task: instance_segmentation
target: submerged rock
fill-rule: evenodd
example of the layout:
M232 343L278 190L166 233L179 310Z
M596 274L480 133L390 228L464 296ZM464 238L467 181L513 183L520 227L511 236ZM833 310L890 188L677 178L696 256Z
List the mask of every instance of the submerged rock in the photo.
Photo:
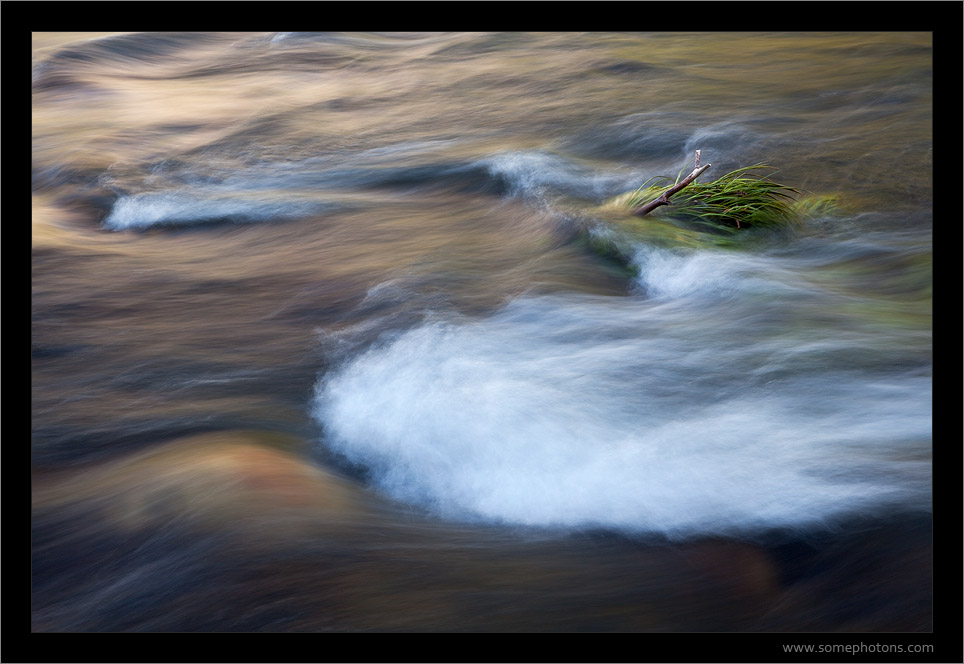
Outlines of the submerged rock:
M74 472L62 480L50 479L34 483L34 510L58 510L72 505L95 509L104 519L102 526L128 531L155 528L173 520L188 522L207 528L253 528L265 533L285 531L310 525L349 522L365 510L362 489L288 451L300 441L267 432L227 431L191 436L148 451Z

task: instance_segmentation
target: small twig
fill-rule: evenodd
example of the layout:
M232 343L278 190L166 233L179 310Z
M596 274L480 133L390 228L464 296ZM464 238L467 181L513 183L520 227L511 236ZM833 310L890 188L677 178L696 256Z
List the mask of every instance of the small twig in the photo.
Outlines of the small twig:
M639 216L645 215L658 207L669 204L669 198L676 193L691 183L701 174L712 165L710 163L702 166L697 166L688 176L666 191L660 196L654 200L634 209L633 213ZM699 151L697 151L697 165L699 160Z

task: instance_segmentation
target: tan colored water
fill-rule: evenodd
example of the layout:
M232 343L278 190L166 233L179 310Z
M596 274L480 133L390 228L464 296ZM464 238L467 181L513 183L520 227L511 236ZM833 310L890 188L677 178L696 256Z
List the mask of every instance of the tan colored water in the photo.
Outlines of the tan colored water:
M715 632L928 631L931 625L930 469L931 271L931 36L919 33L633 34L186 34L34 33L32 278L33 626L36 631L571 631ZM605 199L690 164L696 147L718 172L764 160L778 167L781 182L841 199L845 211L730 252L640 249L635 276L587 249L577 230Z

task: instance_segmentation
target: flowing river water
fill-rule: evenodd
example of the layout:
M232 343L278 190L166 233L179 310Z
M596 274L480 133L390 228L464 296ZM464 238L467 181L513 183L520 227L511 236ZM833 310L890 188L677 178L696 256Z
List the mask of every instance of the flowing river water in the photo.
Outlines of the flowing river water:
M926 631L931 629L931 335L932 125L931 35L922 33L511 33L500 34L162 33L36 33L33 38L32 398L32 623L35 631ZM779 169L774 179L838 203L784 231L745 232L733 246L637 242L628 267L593 252L582 231L609 223L593 211L611 197L692 166L695 149L713 166L702 179L762 161Z

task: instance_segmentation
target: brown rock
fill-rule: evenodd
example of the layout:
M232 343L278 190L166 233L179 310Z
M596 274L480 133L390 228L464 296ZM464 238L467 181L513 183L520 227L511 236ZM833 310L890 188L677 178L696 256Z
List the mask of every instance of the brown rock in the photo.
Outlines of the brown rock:
M279 445L296 448L298 441L263 432L227 431L188 437L152 450L73 472L69 475L34 482L34 509L61 509L72 504L88 507L96 503L107 525L128 530L155 528L172 519L190 520L204 527L257 528L259 532L292 533L290 529L350 522L366 511L364 495L360 489Z

